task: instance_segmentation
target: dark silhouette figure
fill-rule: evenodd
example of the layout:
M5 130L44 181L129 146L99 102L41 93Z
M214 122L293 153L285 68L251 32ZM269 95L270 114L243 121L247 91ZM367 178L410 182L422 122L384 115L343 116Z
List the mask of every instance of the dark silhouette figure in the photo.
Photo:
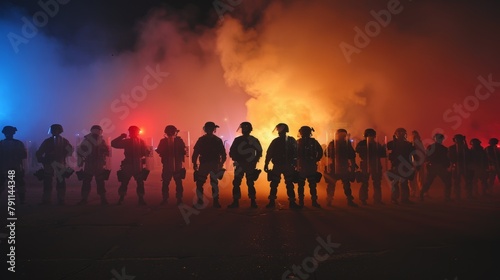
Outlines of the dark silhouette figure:
M338 129L333 140L329 143L327 151L327 156L332 160L328 167L327 172L325 172L325 177L327 184L327 206L332 206L333 199L336 187L336 183L340 180L343 185L344 193L347 199L348 206L355 207L359 206L354 201L351 188L351 182L354 182L355 178L355 172L357 168L355 161L356 154L345 129Z
M470 140L471 146L468 157L469 161L467 166L470 171L471 177L471 182L473 190L473 195L479 196L479 185L481 185L482 195L486 195L488 187L488 160L487 155L485 149L481 146L481 142L478 138L474 138Z
M499 142L500 141L496 138L491 138L489 141L489 146L485 149L487 154L489 167L488 170L488 194L492 194L495 178L498 178L500 181L500 148L497 146Z
M407 131L403 128L398 128L395 132L392 141L387 142L387 148L390 152L389 157L391 164L391 168L387 174L391 183L391 202L394 204L399 204L398 199L401 198L401 203L406 204L412 204L409 198L409 180L413 179L414 173L414 168L412 164L415 147L407 139Z
M121 183L118 192L120 197L118 202L118 206L122 203L127 192L128 184L132 176L136 180L137 186L136 190L138 197L138 205L146 205L144 198L145 190L144 185L144 181L147 176L147 169L144 168L145 158L150 152L144 141L139 137L140 131L139 127L135 126L130 126L128 130L129 134L129 138L127 138L127 134L124 133L111 141L111 147L118 149L124 149L125 158L121 163L121 168L118 172L118 179Z
M155 151L160 155L163 166L162 173L162 193L163 199L161 204L167 204L169 196L169 184L173 177L176 187L176 194L177 204L181 204L183 196L183 187L182 180L185 178L186 170L183 166L186 153L186 146L182 138L176 135L179 131L174 125L166 125L164 132L167 136L160 140L158 147Z
M101 199L101 205L107 205L108 203L106 198L105 181L107 176L109 176L109 170L105 170L106 159L110 154L110 148L106 143L102 136L103 131L100 125L93 125L91 128L90 133L84 136L82 143L77 147L78 163L78 167L83 167L82 174L82 185L81 194L82 198L79 204L87 204L87 202L91 187L91 181L94 176L97 188L97 192Z
M358 180L362 183L359 192L359 198L363 205L367 205L368 193L369 180L371 176L373 184L373 202L376 204L383 205L382 198L381 183L383 174L382 169L381 158L386 158L386 152L385 147L376 141L376 130L369 128L364 131L364 140L361 140L356 146L356 151L361 159L360 165L361 171Z
M295 202L294 179L294 176L297 159L297 142L293 137L286 135L289 131L288 125L284 123L279 123L276 127L279 136L272 141L268 148L266 155L264 169L268 174L268 181L270 181L270 189L269 202L266 208L274 208L277 197L277 189L281 179L281 175L283 175L285 181L289 203L289 207L293 209L297 209L301 207ZM269 163L273 162L273 169L269 170Z
M219 137L214 134L219 126L212 122L206 122L203 129L206 134L200 137L195 144L192 159L192 161L195 172L197 202L194 206L197 208L201 208L204 203L203 198L203 186L207 179L207 176L210 175L210 183L212 188L213 208L220 208L221 206L219 202L219 191L218 180L221 179L224 173L223 165L227 156L223 142ZM199 157L199 169L197 162Z
M43 182L44 187L43 192L42 205L46 204L50 204L52 191L52 178L56 176L56 186L58 201L58 205L64 205L66 186L65 178L70 176L73 170L66 166L66 158L72 155L74 150L69 141L60 135L63 131L63 127L59 124L53 124L50 128L50 132L52 136L44 140L36 153L37 161L43 164L44 175Z
M235 169L234 174L232 195L233 193L233 203L228 206L228 208L239 208L239 199L241 199L241 191L240 187L243 177L246 176L246 183L248 187L248 195L251 201L251 208L257 208L256 197L255 183L261 171L256 169L256 164L262 156L262 148L259 140L250 134L253 129L251 122L242 122L237 130L241 129L242 135L235 138L229 150L229 155L234 162Z
M417 197L417 196L422 188L423 183L425 179L425 166L424 164L425 160L426 150L422 142L421 137L418 131L414 130L412 132L412 140L411 142L414 148L414 151L412 159L412 164L415 172L413 177L410 181L411 197Z
M24 204L26 191L24 177L23 160L27 159L27 154L25 146L22 142L14 138L17 128L10 126L6 126L1 130L5 137L5 139L0 141L0 194L2 194L4 189L9 178L13 176L14 188L15 194L21 204ZM10 193L11 188L9 188L9 194ZM8 185L11 186L10 182Z
M297 170L299 174L298 179L298 188L299 206L304 207L304 189L306 178L308 182L313 207L321 208L320 204L317 201L317 184L321 178L321 173L318 173L318 163L321 159L323 155L323 149L317 140L312 137L313 128L308 126L302 126L299 130L300 137L297 141L298 150L297 161Z
M438 133L433 136L435 142L427 147L426 152L426 160L425 160L427 171L427 175L424 183L422 188L420 192L420 200L424 202L424 196L428 191L437 175L441 179L445 186L444 193L445 201L451 201L451 175L449 170L450 164L448 148L442 145L444 138L443 134Z
M465 190L467 198L472 198L472 175L467 165L468 161L469 151L464 135L457 134L452 138L455 144L449 147L448 151L450 160L452 165L452 178L455 198L460 201L461 197L461 182L463 178L465 185Z

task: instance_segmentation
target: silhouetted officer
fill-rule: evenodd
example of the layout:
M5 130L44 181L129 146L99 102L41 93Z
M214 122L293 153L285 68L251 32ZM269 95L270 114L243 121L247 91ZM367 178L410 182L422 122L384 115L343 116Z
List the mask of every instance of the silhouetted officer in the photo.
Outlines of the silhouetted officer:
M392 141L387 142L387 149L392 152L388 155L391 162L391 169L387 174L391 183L391 192L392 190L391 199L392 203L398 204L398 200L401 196L401 203L408 204L412 203L409 198L409 181L414 175L414 169L411 163L415 148L410 142L406 140L407 134L406 130L403 128L398 128L395 132Z
M425 170L424 166L426 150L422 142L421 137L418 131L414 130L412 132L412 144L414 148L414 154L413 152L412 162L414 169L414 173L413 177L410 181L411 197L416 197L421 189L423 183L425 179Z
M500 148L497 146L499 142L500 141L496 138L491 138L489 141L489 146L485 149L487 154L489 167L488 170L489 175L488 176L488 192L492 192L495 180L497 177L500 181Z
M448 157L448 148L441 144L445 138L443 134L438 133L433 136L435 142L427 147L426 152L426 158L425 162L427 167L427 175L424 183L422 188L420 192L420 200L423 201L425 193L429 190L436 176L440 178L444 184L445 198L446 201L451 201L451 175L449 169L450 165L450 161Z
M81 191L82 198L79 204L86 204L87 202L91 187L91 183L93 176L95 179L97 188L97 192L101 199L101 205L107 205L108 203L106 198L105 181L108 174L105 173L109 172L105 169L106 159L110 153L110 148L106 143L102 136L103 131L100 125L93 125L91 128L90 133L84 136L82 143L78 147L77 151L78 157L78 166L83 168L82 188Z
M127 192L129 182L132 177L136 180L137 186L136 190L138 197L138 205L146 205L144 198L145 191L144 182L147 171L144 167L145 157L149 155L150 152L144 141L139 136L140 132L140 128L136 126L130 126L128 130L129 134L129 138L127 138L127 134L124 133L111 141L111 147L118 149L124 149L125 158L121 163L121 168L118 172L118 178L121 183L118 192L120 197L118 202L118 206L122 203Z
M381 186L382 174L383 176L382 169L381 158L386 158L386 152L385 147L380 144L376 141L376 130L369 128L364 131L364 140L361 140L356 146L356 151L361 159L360 165L361 169L360 179L361 185L359 192L359 198L364 206L367 204L368 194L368 188L370 175L373 183L373 200L375 204L383 205L382 198Z
M359 206L353 201L351 186L351 182L354 182L355 176L355 172L357 168L355 161L356 154L350 140L347 136L347 131L344 129L338 129L334 139L328 144L327 155L332 161L328 168L330 170L325 173L325 177L327 184L327 206L332 206L332 203L337 181L341 181L343 185L344 193L347 199L348 206L355 207Z
M194 207L199 208L204 204L203 199L203 186L207 179L207 176L210 175L210 182L212 189L213 207L220 208L218 179L221 179L224 171L223 166L227 156L223 142L219 137L214 134L219 126L212 122L206 122L203 129L206 134L200 137L195 144L192 159L193 166L196 172L196 192L198 200L196 206ZM199 169L197 162L199 156Z
M304 189L306 178L310 189L310 193L313 207L321 208L320 204L317 201L317 184L321 178L319 173L317 171L318 167L318 163L321 159L323 155L323 149L317 140L311 137L314 130L312 127L306 126L302 126L299 130L300 137L297 141L298 150L297 161L297 170L299 175L298 180L298 190L299 204L302 208L304 204Z
M27 158L27 151L22 141L12 138L18 129L12 126L6 126L1 130L5 137L5 139L0 141L0 194L2 194L6 184L6 181L13 181L15 194L21 204L24 204L25 200L25 195L26 189L25 187L23 161ZM12 184L8 182L7 186L12 186ZM9 176L14 178L14 180L10 180Z
M52 178L56 175L56 186L58 201L58 205L64 205L64 203L66 188L65 178L70 176L72 172L66 165L66 158L72 155L74 150L69 141L60 135L63 131L63 127L59 124L53 124L50 128L50 132L53 136L44 140L36 153L37 161L43 164L44 174L44 180L43 184L44 186L42 202L41 204L50 204L52 191Z
M169 184L173 177L176 187L176 192L177 204L182 203L183 193L183 188L182 181L185 177L186 171L183 165L186 153L186 146L182 138L176 135L179 131L174 125L166 125L164 132L167 136L160 140L158 147L155 151L160 155L163 166L162 173L162 193L163 197L162 204L166 204L169 197Z
M268 180L270 180L270 187L269 204L265 206L268 208L274 208L277 197L277 189L281 179L281 175L283 175L285 181L290 208L300 208L300 206L295 203L295 194L293 182L295 169L297 161L297 142L293 137L286 135L289 131L288 125L284 123L279 123L276 127L279 136L272 141L267 150L266 155L264 169L268 174ZM273 162L273 169L269 170L269 162Z
M233 185L233 203L228 206L228 208L235 208L239 207L239 200L241 197L241 191L240 187L244 174L246 177L246 181L248 188L248 195L251 201L251 208L257 208L256 200L256 192L254 184L258 177L260 170L256 170L256 164L262 156L262 148L259 140L250 134L253 129L251 122L242 122L237 130L241 129L242 135L235 138L230 148L229 155L234 162L235 167Z
M469 151L468 160L469 160L467 166L471 173L471 182L475 195L479 196L479 184L481 185L482 191L482 195L487 195L488 184L487 179L488 181L488 160L486 152L481 145L481 140L474 138L470 140L471 147Z
M455 144L449 147L448 151L450 160L452 165L452 174L453 186L456 199L459 200L461 199L461 180L465 181L465 189L467 198L472 198L472 179L471 172L467 166L469 151L464 135L457 134L452 138Z

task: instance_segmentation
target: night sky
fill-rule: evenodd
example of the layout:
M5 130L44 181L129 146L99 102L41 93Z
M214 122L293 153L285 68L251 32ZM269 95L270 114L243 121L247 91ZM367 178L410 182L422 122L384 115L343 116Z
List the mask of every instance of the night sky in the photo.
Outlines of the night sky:
M0 7L0 33L4 34L1 42L0 125L18 126L18 139L38 141L44 138L50 123L62 123L68 138L84 133L95 123L103 124L105 135L114 137L133 124L143 127L143 135L157 143L166 124L176 124L181 131L199 135L204 121L214 121L222 127L217 133L232 142L239 122L248 120L255 124L255 134L265 142L272 138L271 129L279 122L289 123L293 136L301 125L312 125L316 130L316 137L324 143L338 127L348 128L353 138L360 138L364 128L371 127L390 137L397 126L419 131L429 142L433 132L442 131L448 136L445 143L450 144L452 134L461 133L484 140L498 135L500 124L494 116L499 102L496 81L500 81L499 58L500 41L495 34L500 25L497 14L499 6L490 1L289 1L148 1L69 1L58 5L57 11L44 22L44 15L34 19L41 25L31 38L25 38L23 16L33 25L33 16L44 9L34 1L3 1ZM127 99L148 73L147 66L169 74L158 85L135 99ZM475 90L488 79L491 85Z

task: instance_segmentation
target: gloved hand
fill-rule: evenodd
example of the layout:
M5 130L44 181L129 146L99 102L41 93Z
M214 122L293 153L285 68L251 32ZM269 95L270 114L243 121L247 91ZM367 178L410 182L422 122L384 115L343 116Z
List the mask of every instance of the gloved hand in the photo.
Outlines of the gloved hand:
M265 164L264 166L264 170L265 172L269 172L268 164Z

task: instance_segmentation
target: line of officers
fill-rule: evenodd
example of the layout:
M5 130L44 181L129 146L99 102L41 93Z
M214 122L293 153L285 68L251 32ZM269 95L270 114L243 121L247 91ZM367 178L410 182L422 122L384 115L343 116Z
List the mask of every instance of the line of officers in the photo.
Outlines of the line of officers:
M346 129L338 129L332 141L324 148L312 137L313 127L302 126L299 131L300 136L298 140L288 135L289 126L280 122L275 128L278 134L268 147L263 167L270 185L267 208L274 208L277 197L277 189L282 177L284 178L290 208L300 208L304 206L304 189L307 181L313 207L320 208L317 193L317 183L324 177L327 184L327 206L331 206L338 180L342 183L348 206L357 207L351 189L351 182L360 182L359 199L363 205L367 205L369 179L372 183L374 204L383 205L381 183L384 174L391 184L391 203L411 204L410 196L419 198L423 201L435 178L440 177L444 184L444 196L446 201L451 201L452 185L455 199L460 201L463 188L467 199L479 194L479 185L484 196L490 194L496 177L500 179L500 152L497 138L490 139L488 147L483 148L479 139L471 139L469 148L464 135L458 134L453 137L454 144L449 147L443 146L444 134L434 134L434 143L425 148L417 131L412 131L412 141L407 141L407 131L403 128L396 129L392 140L383 144L377 142L375 129L365 129L364 138L354 149ZM191 159L194 167L193 179L196 183L196 195L194 207L199 208L205 207L208 201L204 195L204 186L208 178L211 186L213 207L220 209L218 181L222 179L225 171L223 167L227 156L223 142L215 133L219 126L212 122L206 122L203 128L205 134L197 140ZM68 140L61 136L64 128L59 124L53 124L50 128L51 137L44 140L36 152L37 160L44 166L34 174L43 182L43 195L41 204L51 204L53 181L56 178L57 204L64 205L66 186L65 180L74 172L66 163L66 158L73 154L74 149ZM239 127L242 135L234 139L228 154L234 162L235 169L232 189L233 201L227 208L238 208L241 197L240 184L245 177L251 206L257 209L255 183L261 172L256 166L264 152L258 139L251 135L253 128L250 122L242 122ZM82 169L76 172L82 183L80 204L86 204L94 177L102 204L107 205L105 182L109 177L111 171L106 168L106 159L110 154L110 148L102 137L103 129L98 125L94 125L77 148L78 165ZM118 205L123 203L131 178L135 179L137 186L136 190L139 205L146 205L144 182L150 173L145 167L145 157L150 156L150 151L139 135L141 130L136 125L128 128L128 135L124 133L111 141L111 147L124 150L125 157L117 173L120 184ZM166 125L165 136L160 142L156 150L162 161L162 204L168 204L170 181L175 181L177 205L183 203L183 180L186 176L184 165L186 146L174 125ZM24 173L22 161L27 158L26 149L21 141L14 139L16 127L6 126L1 130L5 137L0 143L0 194L5 187L9 170L15 170L16 196L22 205L25 200L25 191ZM318 164L325 155L329 160L322 173L318 171ZM356 165L356 153L361 158L360 165ZM386 160L385 175L382 166L382 159ZM294 184L298 185L297 192L298 200L297 204ZM387 159L391 164L388 169Z

